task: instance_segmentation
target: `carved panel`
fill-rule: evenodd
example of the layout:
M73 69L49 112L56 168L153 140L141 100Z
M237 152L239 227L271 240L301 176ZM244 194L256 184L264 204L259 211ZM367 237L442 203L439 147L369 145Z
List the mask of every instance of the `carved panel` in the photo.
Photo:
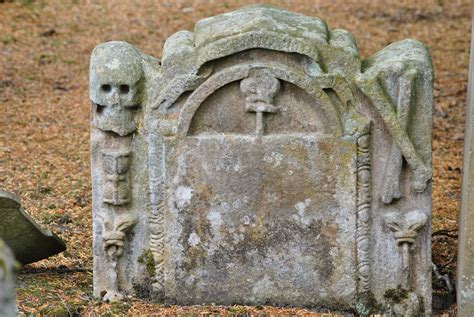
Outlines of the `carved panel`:
M130 163L131 151L109 150L102 151L104 171L104 181L103 202L107 204L118 206L128 204L130 201L130 197L129 178L128 174Z

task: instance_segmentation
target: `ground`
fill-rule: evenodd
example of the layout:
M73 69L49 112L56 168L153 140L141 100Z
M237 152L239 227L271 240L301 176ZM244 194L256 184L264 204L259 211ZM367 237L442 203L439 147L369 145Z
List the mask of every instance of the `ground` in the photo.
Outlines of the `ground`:
M88 60L93 47L107 40L125 40L139 47L144 53L160 57L165 39L178 30L190 30L199 19L234 9L256 1L176 1L172 0L94 1L24 1L12 2L0 0L0 188L20 195L24 205L34 218L63 237L68 245L68 252L25 267L20 276L17 294L20 311L63 316L99 312L106 315L149 313L200 313L206 316L220 311L232 314L248 313L253 315L272 314L318 314L307 310L266 307L167 307L139 300L130 300L123 304L113 305L99 303L92 298L91 205L89 142ZM345 28L354 34L362 56L367 57L392 42L407 38L415 38L425 43L431 52L436 75L433 156L434 177L433 182L433 261L454 281L455 275L457 220L459 207L470 37L470 0L437 0L413 1L405 0L369 1L274 0L265 2L308 15L323 17L331 28ZM443 292L445 285L435 281L436 292Z

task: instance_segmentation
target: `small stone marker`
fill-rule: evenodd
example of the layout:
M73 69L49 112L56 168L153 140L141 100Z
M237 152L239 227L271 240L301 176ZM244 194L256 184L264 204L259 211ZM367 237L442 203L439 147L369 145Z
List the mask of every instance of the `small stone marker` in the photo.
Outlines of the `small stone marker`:
M474 178L474 139L473 135L474 115L473 103L474 85L474 33L471 32L471 50L470 59L469 82L467 98L467 110L465 135L463 174L461 208L459 222L458 258L457 265L457 300L458 316L463 317L474 316L474 186L473 182Z
M48 230L42 229L23 209L18 198L12 194L0 190L0 217L2 220L0 223L0 238L4 240L13 251L17 260L23 264L27 264L41 260L64 251L66 247L65 243L57 236Z
M12 253L6 244L0 239L0 316L5 317L12 317L16 316L16 308L15 291L14 287L15 283L15 276L14 269L16 265L14 257Z
M361 60L353 35L344 30L329 30L324 21L264 5L257 5L199 21L193 32L179 31L166 41L161 62L124 42L109 42L96 46L90 63L91 142L94 228L94 293L106 300L118 300L125 294L150 295L160 301L183 304L264 304L324 307L340 310L356 310L361 314L384 312L397 316L431 315L431 142L433 95L433 69L428 51L419 41L407 40L393 43L372 57Z

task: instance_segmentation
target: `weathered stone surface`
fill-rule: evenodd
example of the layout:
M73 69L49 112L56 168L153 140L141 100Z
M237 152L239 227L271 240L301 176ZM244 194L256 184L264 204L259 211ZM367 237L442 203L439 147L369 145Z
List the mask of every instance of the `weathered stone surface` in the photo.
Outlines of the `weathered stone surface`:
M0 239L0 316L5 317L12 317L16 316L16 305L14 283L15 285L15 275L14 270L17 265L15 261L14 257L12 253L6 244Z
M193 33L181 30L165 42L162 62L138 52L131 60L142 69L129 70L131 45L123 42L103 43L94 51L91 60L91 143L94 227L94 293L106 300L115 300L126 294L150 296L164 302L186 304L219 303L294 305L354 310L364 313L371 311L431 315L431 264L430 241L431 195L431 147L433 72L428 50L420 43L411 39L394 43L368 59L362 61L352 35L344 30L329 30L323 20L259 5L199 21ZM139 72L143 91L137 98L133 121L136 129L128 134L99 124L103 114L93 93L103 85L116 86L133 80ZM398 303L384 295L400 289L407 299ZM121 127L129 117L111 116L111 126ZM97 69L104 69L102 77L111 80L98 83L94 74ZM119 108L127 107L123 97L113 104ZM108 76L110 64L120 76Z
M466 119L463 172L462 189L461 210L459 220L459 233L457 271L457 293L458 315L461 317L474 316L474 218L474 186L473 182L474 178L474 140L473 135L474 115L473 104L474 100L473 96L474 92L474 33L472 33L471 40L471 49L468 92L467 96L467 114Z
M66 244L57 236L48 230L42 229L25 211L21 206L19 199L11 194L0 190L0 217L2 220L0 223L0 238L4 240L13 251L17 260L24 264L35 262L59 253L66 250Z

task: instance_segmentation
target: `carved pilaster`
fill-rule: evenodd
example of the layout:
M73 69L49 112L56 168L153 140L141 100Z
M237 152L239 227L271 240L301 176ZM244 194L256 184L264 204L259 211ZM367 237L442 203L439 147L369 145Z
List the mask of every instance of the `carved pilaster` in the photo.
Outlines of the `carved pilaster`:
M370 229L371 224L370 220L371 200L371 176L370 153L370 133L361 135L357 140L357 232L357 258L358 288L358 293L363 294L370 291Z
M150 133L149 144L148 159L150 163L149 168L150 216L149 220L150 228L150 235L149 239L150 249L152 253L155 266L155 275L153 278L153 290L157 296L164 296L164 204L165 204L163 183L165 178L163 156L163 152L164 148L160 136L156 133Z

